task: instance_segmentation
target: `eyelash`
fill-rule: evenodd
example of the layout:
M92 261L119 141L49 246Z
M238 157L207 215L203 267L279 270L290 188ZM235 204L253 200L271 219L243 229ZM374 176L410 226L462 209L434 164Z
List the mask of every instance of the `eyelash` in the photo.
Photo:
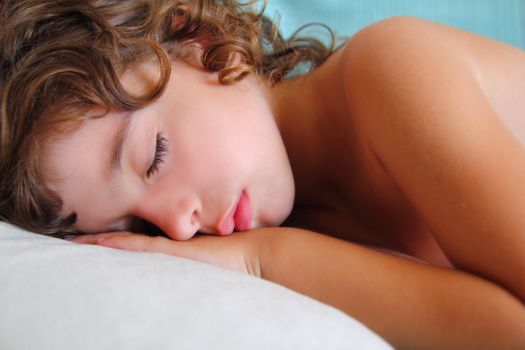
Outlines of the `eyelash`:
M168 151L168 141L166 137L162 133L158 133L156 139L156 148L154 158L152 163L147 172L147 177L150 178L158 172L160 164L165 161L165 157Z

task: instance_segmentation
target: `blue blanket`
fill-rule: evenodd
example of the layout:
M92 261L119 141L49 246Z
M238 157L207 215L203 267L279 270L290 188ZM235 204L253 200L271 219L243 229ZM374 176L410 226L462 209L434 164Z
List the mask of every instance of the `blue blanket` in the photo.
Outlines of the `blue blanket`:
M267 15L273 18L278 11L281 18L280 22L283 33L288 36L302 25L312 22L320 22L329 25L340 36L349 36L365 26L382 19L397 15L411 15L447 24L493 38L525 49L525 0L268 0Z

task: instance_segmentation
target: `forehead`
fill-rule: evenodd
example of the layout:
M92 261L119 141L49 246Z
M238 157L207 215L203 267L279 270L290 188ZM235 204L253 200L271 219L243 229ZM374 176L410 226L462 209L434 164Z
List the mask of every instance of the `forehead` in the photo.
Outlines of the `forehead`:
M48 186L59 195L63 202L62 214L66 215L76 211L83 214L78 218L83 222L95 222L105 226L104 219L100 217L102 213L112 214L114 207L108 204L114 202L114 194L109 168L112 144L117 130L126 114L120 113L110 113L101 118L84 120L76 129L55 139L48 144L44 156L45 167L44 172ZM92 227L93 230L104 229Z
M93 150L97 150L97 158L110 157L110 149L119 128L125 118L132 114L129 112L119 112L111 111L107 113L103 107L94 107L86 113L82 113L86 118L74 123L72 129L62 132L51 140L48 149L48 157L52 160L60 159L60 162L52 162L52 169L61 169L68 165L70 171L79 165L83 165L88 159ZM152 62L148 61L127 70L120 78L122 84L128 93L132 95L139 96L149 91L156 82L156 78L158 78L158 66ZM63 175L61 171L59 175Z
M57 179L52 180L58 180L72 175L77 167L82 167L86 161L97 160L106 156L106 150L110 145L113 135L119 124L119 115L111 113L103 117L83 120L74 129L60 135L51 140L47 147L46 158L47 162ZM95 163L90 162L89 165L94 167Z

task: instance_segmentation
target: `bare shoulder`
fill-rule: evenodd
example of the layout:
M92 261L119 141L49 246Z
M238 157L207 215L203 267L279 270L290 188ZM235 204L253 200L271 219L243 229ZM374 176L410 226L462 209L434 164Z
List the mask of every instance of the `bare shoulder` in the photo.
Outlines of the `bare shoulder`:
M525 146L525 100L522 93L525 89L525 51L507 44L449 26L411 17L394 17L372 25L357 33L344 47L344 73L347 90L347 98L353 99L351 107L359 107L359 101L363 101L366 84L375 84L375 89L391 89L410 98L416 98L415 102L429 98L439 99L443 90L454 91L454 94L461 94L460 88L469 85L471 93L474 87L483 93L476 97L486 99L500 119ZM432 84L432 89L421 90L428 84Z
M395 18L370 27L359 33L345 48L345 65L346 101L349 112L366 135L371 148L389 175L421 216L434 237L452 263L458 268L486 278L503 286L525 301L525 283L517 277L525 274L525 214L525 150L502 121L491 95L484 89L483 82L489 75L480 78L487 63L478 57L480 50L498 49L499 61L511 56L518 57L511 48L474 35L424 21L407 18ZM500 83L502 89L510 89L508 80ZM523 64L514 63L515 68L519 71Z
M419 53L420 57L426 57L429 53L443 52L436 59L445 56L477 61L482 56L488 55L492 59L503 59L507 56L517 55L523 58L525 54L522 50L507 44L480 35L443 24L419 18L406 16L399 16L386 19L368 26L357 33L350 39L345 48L347 59L352 59L355 53L359 54L366 53L396 54ZM477 63L472 61L468 63Z
M399 177L411 172L435 152L453 150L445 148L447 144L467 143L462 132L475 124L485 138L490 127L499 123L489 101L483 92L466 40L462 38L463 32L449 27L410 17L396 17L372 25L359 32L345 45L342 62L345 87L346 107L356 126L365 137L369 145L387 173L399 185ZM451 158L433 158L431 172L448 165L440 162ZM410 180L407 188L401 187L404 192L413 190ZM405 163L395 161L400 157L404 157ZM410 157L402 153L407 150L411 152ZM387 167L391 162L396 169ZM454 152L460 152L460 146Z
M432 75L440 75L444 72L453 72L454 70L467 68L467 72L462 77L475 75L475 70L471 64L472 59L465 35L476 37L475 35L432 22L411 17L395 17L376 23L358 32L344 47L344 63L345 77L350 88L348 93L359 92L354 89L367 81L377 83L382 81L386 84L390 83L393 78L397 84L403 85L411 79L418 77L422 79ZM376 77L386 79L369 80ZM399 89L403 87L398 85Z

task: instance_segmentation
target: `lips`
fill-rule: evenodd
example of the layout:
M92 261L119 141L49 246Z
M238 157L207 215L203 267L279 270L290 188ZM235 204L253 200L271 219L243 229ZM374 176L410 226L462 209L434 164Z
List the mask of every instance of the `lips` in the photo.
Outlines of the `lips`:
M233 219L235 224L235 230L239 231L243 231L251 229L252 210L249 198L247 192L243 191L240 198L235 211L233 215Z
M252 214L252 209L249 197L246 191L243 191L238 201L230 211L227 216L223 218L220 223L218 228L220 236L225 236L230 234L234 231L243 231L251 229Z

